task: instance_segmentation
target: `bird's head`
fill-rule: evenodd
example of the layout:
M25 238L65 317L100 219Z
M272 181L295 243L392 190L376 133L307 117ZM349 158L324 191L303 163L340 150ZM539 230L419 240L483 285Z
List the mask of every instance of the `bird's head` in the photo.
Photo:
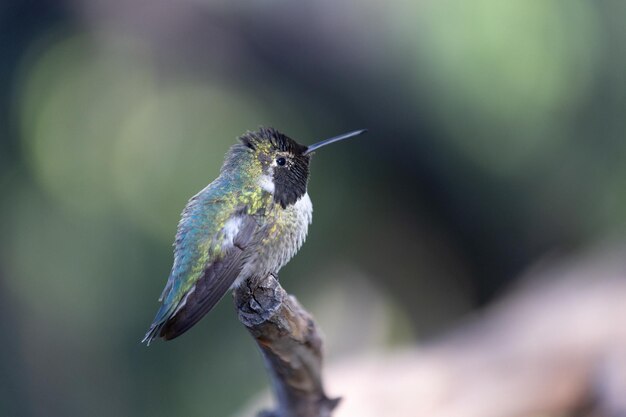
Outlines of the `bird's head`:
M257 132L248 132L239 138L248 153L253 155L255 164L260 170L257 180L259 184L264 190L273 194L275 202L279 203L284 208L298 201L307 191L310 159L314 151L328 144L362 134L365 130L356 131L334 137L309 146L299 144L295 140L272 128L260 128Z

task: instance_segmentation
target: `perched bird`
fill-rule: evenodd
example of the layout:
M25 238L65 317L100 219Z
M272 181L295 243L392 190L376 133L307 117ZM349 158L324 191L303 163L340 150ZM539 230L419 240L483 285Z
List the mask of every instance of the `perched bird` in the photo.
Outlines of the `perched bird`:
M309 168L312 152L328 144L362 134L364 129L337 136L310 146L302 145L272 128L262 128L255 132L248 132L239 138L239 143L231 147L226 156L218 178L188 201L179 223L174 245L174 261L169 278L159 300L162 304L150 328L142 341L149 343L159 336L167 340L178 337L201 319L231 289L235 288L248 278L255 276L263 277L277 273L296 253L304 242L312 219L312 204L307 191Z

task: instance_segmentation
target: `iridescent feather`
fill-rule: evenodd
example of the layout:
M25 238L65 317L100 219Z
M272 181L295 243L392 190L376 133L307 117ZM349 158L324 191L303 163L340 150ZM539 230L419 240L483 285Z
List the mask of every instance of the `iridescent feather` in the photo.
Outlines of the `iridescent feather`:
M243 251L259 228L257 216L262 200L269 198L254 181L254 173L261 168L244 145L235 145L230 151L218 178L192 198L184 209L174 244L174 262L170 276L159 300L162 304L152 324L143 341L150 343L155 338L160 336L169 339L176 337L194 324L219 301L236 279L244 265ZM247 169L232 169L240 166Z

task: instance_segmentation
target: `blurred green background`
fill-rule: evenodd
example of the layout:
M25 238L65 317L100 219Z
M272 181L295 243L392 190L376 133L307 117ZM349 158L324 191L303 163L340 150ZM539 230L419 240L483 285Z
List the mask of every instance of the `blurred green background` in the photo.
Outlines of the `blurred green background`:
M237 320L229 298L181 339L148 347L138 344L151 321L172 261L171 245L179 215L188 198L216 177L224 154L239 134L262 125L273 126L305 144L353 129L369 128L369 135L320 151L314 159L309 189L316 211L307 244L281 274L283 285L313 311L326 334L330 361L357 352L428 340L509 288L515 276L542 258L624 235L626 206L626 2L606 0L519 1L477 0L258 2L99 0L4 0L0 5L0 380L0 416L228 416L267 383L259 353Z

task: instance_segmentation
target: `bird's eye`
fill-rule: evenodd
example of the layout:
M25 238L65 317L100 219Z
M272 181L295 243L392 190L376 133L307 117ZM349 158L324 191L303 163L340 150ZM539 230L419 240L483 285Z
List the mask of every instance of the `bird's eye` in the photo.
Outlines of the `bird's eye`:
M286 163L286 159L282 157L281 157L276 160L277 165L282 166L284 166Z

